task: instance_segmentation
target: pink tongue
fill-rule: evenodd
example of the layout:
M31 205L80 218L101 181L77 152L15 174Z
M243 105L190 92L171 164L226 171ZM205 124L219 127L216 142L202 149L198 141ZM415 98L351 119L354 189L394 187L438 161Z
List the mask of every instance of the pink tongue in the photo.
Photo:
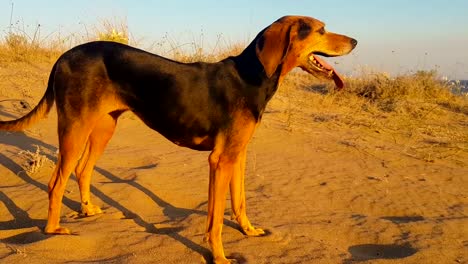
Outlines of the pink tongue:
M318 61L326 70L332 70L333 72L333 73L332 77L334 81L336 86L337 86L338 90L342 89L344 87L344 83L343 80L340 75L336 72L334 68L323 60L321 59L317 56L313 55L314 59Z

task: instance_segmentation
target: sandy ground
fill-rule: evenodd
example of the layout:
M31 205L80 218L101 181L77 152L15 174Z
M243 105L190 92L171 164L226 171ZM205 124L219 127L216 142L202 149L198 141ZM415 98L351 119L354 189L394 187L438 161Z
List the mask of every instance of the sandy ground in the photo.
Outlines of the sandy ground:
M247 213L253 223L270 231L268 237L246 238L229 218L230 204L228 197L223 238L226 254L244 263L468 263L468 222L467 201L468 153L458 153L456 158L429 162L404 154L405 145L377 132L364 131L359 127L332 126L324 122L315 122L306 108L296 113L294 121L290 123L285 96L278 95L273 100L249 147L246 176ZM75 176L71 176L63 203L61 222L76 234L68 236L46 236L42 232L47 214L47 184L53 169L57 146L56 117L54 109L49 117L23 133L0 133L0 263L204 263L210 256L208 245L203 242L207 205L208 172L207 153L177 147L149 128L131 114L125 114L119 121L117 131L96 167L92 182L93 201L104 209L104 214L86 218L79 217L79 193ZM35 89L28 101L36 103L44 91L48 65L28 74ZM25 172L29 160L26 151L35 152L38 145L45 160L35 173ZM21 98L24 92L7 80L9 75L2 71L4 85L14 88L2 91L1 98ZM1 103L0 118L7 119L21 114L14 105Z

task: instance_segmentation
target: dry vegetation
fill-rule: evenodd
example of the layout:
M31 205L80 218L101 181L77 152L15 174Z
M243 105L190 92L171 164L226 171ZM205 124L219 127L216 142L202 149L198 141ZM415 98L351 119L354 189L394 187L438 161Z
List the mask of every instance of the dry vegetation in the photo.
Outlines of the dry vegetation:
M300 71L292 71L276 95L277 100L286 102L287 108L276 110L274 100L268 111L278 111L284 113L285 129L301 129L302 122L314 122L318 125L324 125L332 129L359 129L363 138L367 136L396 144L403 154L430 162L440 159L452 158L468 152L468 97L464 94L454 95L453 86L439 79L436 72L421 71L411 74L392 77L382 73L364 73L359 77L346 79L347 86L343 91L335 92L331 83L322 83ZM0 99L12 98L10 91L20 89L23 96L16 101L1 101L0 112L12 108L5 104L14 103L15 113L7 113L14 116L29 110L37 101L45 86L50 68L60 54L72 45L91 40L106 40L129 43L129 35L126 23L118 23L111 21L103 21L101 26L94 29L92 33L86 32L85 36L54 40L38 40L35 35L31 37L22 31L14 30L7 34L0 43ZM217 45L209 51L196 41L183 46L167 36L153 47L153 51L176 60L187 62L194 61L216 61L228 56L239 54L246 45ZM455 158L457 163L466 163L462 157ZM161 50L161 46L169 46L169 50Z
M429 162L433 162L438 159L445 159L454 158L455 163L465 164L466 160L460 156L453 158L462 152L465 156L468 152L468 96L464 95L454 95L451 91L453 87L447 83L438 79L435 72L422 72L394 77L378 73L371 73L359 78L351 78L346 80L347 86L344 91L334 92L332 84L323 84L302 73L294 73L289 76L279 93L286 100L290 101L290 115L286 120L293 120L288 122L300 127L302 121L294 118L302 119L304 112L310 112L311 119L332 129L338 129L359 130L361 137L355 141L365 140L381 141L396 145L396 150L406 155ZM381 151L380 146L372 150L363 150L372 155ZM354 146L354 142L346 143Z
M34 152L27 150L23 150L18 153L22 158L24 160L22 164L22 169L23 167L24 171L31 175L32 175L37 172L46 164L51 165L49 166L53 165L53 162L46 157L46 156L41 153L41 149L39 145L35 145L36 149L35 152Z

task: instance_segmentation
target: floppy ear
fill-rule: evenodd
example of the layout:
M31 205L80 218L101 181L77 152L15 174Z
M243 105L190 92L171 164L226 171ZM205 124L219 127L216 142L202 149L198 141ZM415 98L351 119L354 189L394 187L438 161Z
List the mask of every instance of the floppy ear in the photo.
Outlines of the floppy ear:
M265 70L268 77L271 77L286 56L291 41L290 40L291 24L287 24L281 21L277 21L262 31L257 38L256 45L256 54L258 58L262 64Z

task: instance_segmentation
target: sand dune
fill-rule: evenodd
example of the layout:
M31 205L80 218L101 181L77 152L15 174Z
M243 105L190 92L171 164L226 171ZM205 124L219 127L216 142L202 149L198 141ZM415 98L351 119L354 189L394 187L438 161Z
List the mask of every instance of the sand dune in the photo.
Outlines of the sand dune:
M239 232L235 223L231 222L228 199L223 237L226 254L245 263L468 263L467 152L458 153L457 158L428 162L405 154L405 145L377 132L363 132L361 127L343 127L313 120L311 112L306 108L296 112L294 121L289 122L285 94L274 98L248 150L246 181L247 211L254 224L269 230L269 236L248 239ZM79 214L79 193L74 174L70 177L63 204L61 223L76 233L69 236L47 236L42 233L47 213L47 184L53 169L57 145L55 110L47 118L22 134L0 132L0 263L204 263L210 256L208 245L203 242L206 217L208 178L207 152L198 152L178 147L145 126L132 114L125 114L119 121L117 131L96 167L92 182L93 201L104 209L104 214L82 219ZM24 172L28 157L23 151L36 152L36 145L47 159L35 173ZM19 114L13 106L3 106L0 110L1 118L6 119ZM38 88L29 101L36 102L43 91ZM20 93L9 92L1 98L21 97Z

